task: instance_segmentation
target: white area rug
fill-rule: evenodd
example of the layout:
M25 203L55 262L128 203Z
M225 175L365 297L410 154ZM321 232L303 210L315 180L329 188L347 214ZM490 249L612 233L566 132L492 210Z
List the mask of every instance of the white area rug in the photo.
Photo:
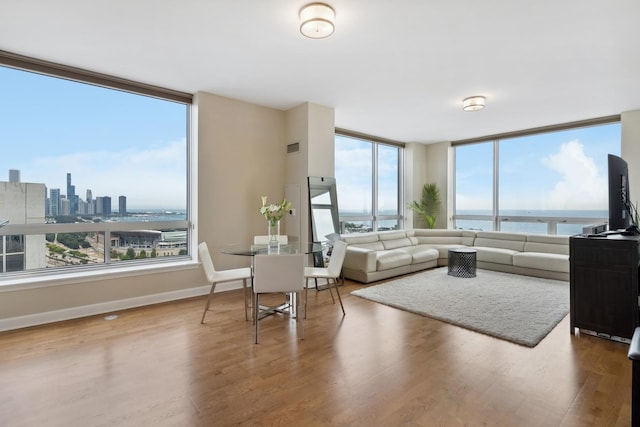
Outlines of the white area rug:
M550 280L478 269L476 278L460 278L449 276L446 267L442 267L398 279L379 285L353 291L354 295L397 308L437 319L529 347L537 345L569 312L569 282Z

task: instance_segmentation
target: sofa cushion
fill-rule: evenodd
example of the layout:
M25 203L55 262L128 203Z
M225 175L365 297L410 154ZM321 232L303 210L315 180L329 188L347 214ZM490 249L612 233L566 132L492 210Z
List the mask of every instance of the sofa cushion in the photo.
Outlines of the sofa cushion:
M477 254L476 258L478 262L486 262L499 264L512 265L512 261L513 255L520 252L509 249L498 248L492 247L476 247L472 247L476 250Z
M354 234L342 235L340 238L348 244L359 244L364 243L379 242L378 233L362 233L360 234Z
M535 235L528 235L526 241L524 249L525 252L533 252L569 255L569 236Z
M359 246L347 246L345 258L342 266L346 269L350 269L355 271L370 272L376 272L376 267L377 253L376 251L358 247Z
M380 251L377 253L376 266L376 271L386 270L399 267L404 266L410 265L412 261L412 256L408 253L398 249L390 250Z
M439 254L438 250L430 246L422 245L416 246L410 246L397 249L411 255L412 259L412 264L417 264L425 262L433 261L438 259Z
M344 235L340 238L349 245L353 247L358 247L366 249L375 250L384 250L384 246L379 240L377 233L363 233L361 234L356 234Z
M516 233L494 232L484 232L480 231L476 233L476 238L474 242L474 246L499 248L504 249L508 249L514 251L524 251L524 247L527 235Z
M424 244L459 244L467 246L472 246L476 236L476 231L464 230L434 229L415 229L411 240Z
M375 242L365 243L353 244L349 244L349 246L353 247L357 247L365 249L367 249L375 251L380 251L385 249L381 241L377 241Z
M549 253L523 252L521 253L517 253L513 255L513 265L517 267L530 268L542 270L561 272L565 273L569 273L570 267L568 255Z
M398 239L382 240L381 242L383 245L385 249L390 250L388 249L393 249L412 246L412 243L410 239L406 237Z

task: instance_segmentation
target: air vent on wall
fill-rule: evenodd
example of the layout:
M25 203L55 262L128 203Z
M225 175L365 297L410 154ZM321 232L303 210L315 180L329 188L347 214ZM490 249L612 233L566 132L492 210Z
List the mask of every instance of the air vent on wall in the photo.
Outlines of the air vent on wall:
M297 152L299 152L300 149L299 144L300 146L299 142L295 142L287 145L287 153L289 154Z

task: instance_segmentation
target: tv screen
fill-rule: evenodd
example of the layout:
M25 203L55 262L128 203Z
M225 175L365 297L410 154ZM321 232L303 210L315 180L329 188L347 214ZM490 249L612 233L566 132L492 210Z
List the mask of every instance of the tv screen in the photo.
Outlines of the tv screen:
M609 194L608 198L609 204L609 230L613 231L630 228L632 225L632 220L630 212L629 182L628 177L628 166L626 161L620 157L610 154L608 156L608 176Z

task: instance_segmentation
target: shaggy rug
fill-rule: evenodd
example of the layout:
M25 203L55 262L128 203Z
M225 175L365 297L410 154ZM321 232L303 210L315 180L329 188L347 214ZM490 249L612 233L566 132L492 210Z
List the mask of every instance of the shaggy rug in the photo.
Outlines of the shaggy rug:
M430 317L528 347L535 347L569 312L569 282L552 280L478 269L476 278L460 278L449 276L446 267L402 277L386 283L353 291L353 295L404 310Z

